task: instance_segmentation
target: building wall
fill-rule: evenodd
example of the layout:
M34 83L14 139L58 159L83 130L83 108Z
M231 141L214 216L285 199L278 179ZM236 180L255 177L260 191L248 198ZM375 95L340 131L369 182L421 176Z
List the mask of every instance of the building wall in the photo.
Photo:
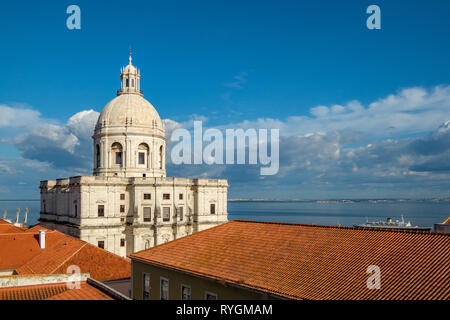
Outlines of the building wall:
M216 281L198 277L184 273L167 269L149 264L144 263L140 261L132 260L132 288L133 294L132 298L138 300L143 300L143 274L148 273L150 277L150 300L160 300L160 281L161 277L169 280L169 300L181 300L181 284L190 286L191 290L191 300L204 300L206 292L217 294L218 300L256 300L274 298L265 293L262 293L247 289L230 286Z
M135 178L92 176L82 176L52 181L41 181L41 213L40 220L41 224L79 238L97 246L99 241L103 241L105 249L121 256L126 256L132 253L160 244L227 222L227 190L228 186L226 180L203 179L169 178L164 177L156 178ZM144 207L149 207L151 211L151 221L144 221ZM169 208L170 213L168 222L163 220L163 208ZM98 213L99 206L104 206L104 216L100 217ZM214 204L215 213L211 215L211 204ZM150 199L144 199L144 194L151 194ZM169 199L164 199L163 194L170 194ZM184 212L181 220L180 207Z
M148 129L145 135L137 129L130 127L137 133L128 132L124 135L121 128L112 129L108 128L101 129L99 133L94 133L94 175L130 177L142 177L144 173L148 177L166 177L165 166L165 143L164 132L156 129L152 130ZM113 143L118 143L122 148L122 165L115 164L115 153L112 149ZM139 164L138 159L139 145L146 144L148 148L145 160L145 164ZM97 154L96 150L98 144L100 151L100 166L97 168ZM162 154L160 152L160 147L164 148Z
M107 281L103 282L104 284L113 289L123 294L128 297L131 297L131 280L129 277L128 279L116 280Z

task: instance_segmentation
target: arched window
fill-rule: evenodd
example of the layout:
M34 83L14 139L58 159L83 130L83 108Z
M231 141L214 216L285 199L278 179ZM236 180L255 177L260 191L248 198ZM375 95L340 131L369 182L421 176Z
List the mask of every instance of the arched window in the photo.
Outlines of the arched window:
M97 143L96 148L96 168L99 168L100 166L100 147Z
M151 248L150 247L150 240L146 240L145 243L145 249Z
M133 88L134 86L134 80L133 78L131 82L132 86Z
M159 165L160 169L163 169L163 146L160 146L159 155Z
M120 143L116 142L112 144L111 149L113 157L114 164L117 165L122 166L122 154L123 156L122 146Z
M139 167L140 166L147 166L149 151L149 146L145 143L141 143L138 147L138 159L137 159Z
M126 87L129 87L129 79L126 79Z

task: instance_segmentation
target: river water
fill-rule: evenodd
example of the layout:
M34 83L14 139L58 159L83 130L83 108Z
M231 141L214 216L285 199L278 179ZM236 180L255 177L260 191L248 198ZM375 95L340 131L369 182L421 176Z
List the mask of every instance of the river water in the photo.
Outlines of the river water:
M337 202L331 203L301 202L228 202L229 220L239 219L244 220L270 221L312 224L337 225L350 226L357 223L364 223L367 217L368 221L379 220L384 220L388 217L399 220L402 214L405 219L415 225L430 227L435 223L442 222L450 213L450 204L446 202L433 202L379 202L375 203L365 202L341 203ZM28 226L38 223L40 201L0 201L1 218L3 218L3 211L7 209L8 219L15 220L17 207L21 207L20 222L26 207L29 207Z

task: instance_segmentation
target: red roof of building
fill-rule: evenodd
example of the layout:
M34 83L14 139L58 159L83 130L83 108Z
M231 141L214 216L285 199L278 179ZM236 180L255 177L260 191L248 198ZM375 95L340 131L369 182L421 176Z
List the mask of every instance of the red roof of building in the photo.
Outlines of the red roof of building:
M427 232L294 224L265 222L233 221L130 255L131 259L235 285L294 299L450 299L450 235ZM381 289L368 289L367 280L372 275L367 273L367 268L372 265L379 266L381 273Z
M0 288L0 300L112 300L114 298L85 281L82 281L79 289L68 289L67 284L66 283L46 284L15 287Z
M64 234L58 231L38 226L37 226L26 231L22 231L15 233L0 233L0 270L15 270L19 275L26 274L51 274L66 273L67 269L70 265L76 265L80 267L82 273L89 273L91 277L97 280L102 281L130 278L131 274L131 265L130 261L86 242ZM45 249L40 249L39 242L39 229L46 229Z
M2 219L0 219L0 233L10 233L23 232L24 230L20 228L15 226L11 223Z

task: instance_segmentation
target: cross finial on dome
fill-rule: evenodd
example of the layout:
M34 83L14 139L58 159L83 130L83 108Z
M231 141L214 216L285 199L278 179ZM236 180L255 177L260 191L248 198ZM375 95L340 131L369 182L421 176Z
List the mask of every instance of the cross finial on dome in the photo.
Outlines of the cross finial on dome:
M129 62L130 66L132 64L131 60L132 62L132 50L130 45L129 50Z

